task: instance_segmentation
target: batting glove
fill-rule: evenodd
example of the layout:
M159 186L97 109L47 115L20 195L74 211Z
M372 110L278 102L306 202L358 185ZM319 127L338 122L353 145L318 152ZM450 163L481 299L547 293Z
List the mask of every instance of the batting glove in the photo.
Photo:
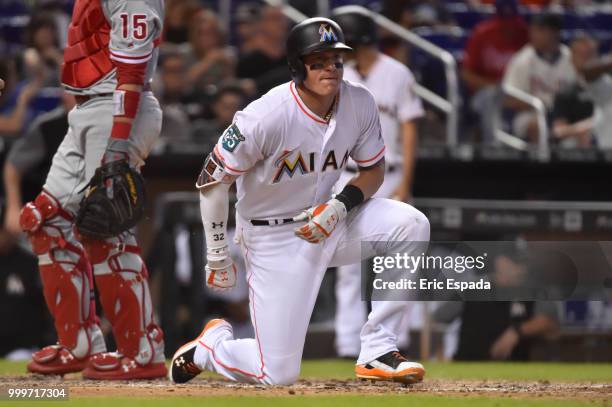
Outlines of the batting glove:
M206 277L206 285L215 291L227 291L235 287L237 270L229 254L229 249L227 245L217 249L207 249L207 263L205 267Z
M319 243L331 235L337 224L346 217L347 211L345 205L337 199L332 199L325 203L315 206L305 211L292 219L295 221L308 221L307 224L295 230L295 235L311 243Z

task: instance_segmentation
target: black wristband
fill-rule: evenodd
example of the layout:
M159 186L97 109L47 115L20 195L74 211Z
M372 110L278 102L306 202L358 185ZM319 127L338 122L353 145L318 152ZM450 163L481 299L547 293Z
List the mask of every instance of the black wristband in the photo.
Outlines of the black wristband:
M344 204L346 208L347 212L360 204L364 201L364 195L360 188L351 184L347 184L344 188L340 193L335 196L335 198Z

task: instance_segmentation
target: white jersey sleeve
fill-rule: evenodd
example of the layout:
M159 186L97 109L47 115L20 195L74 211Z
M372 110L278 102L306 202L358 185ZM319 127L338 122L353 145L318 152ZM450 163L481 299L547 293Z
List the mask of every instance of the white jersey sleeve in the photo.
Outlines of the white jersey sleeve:
M510 61L505 73L503 80L504 85L509 85L525 92L530 93L529 80L530 76L529 72L530 68L529 64L530 58L529 59L530 48L522 48L524 49L518 52Z
M107 11L111 27L109 49L111 59L119 62L136 64L145 63L151 59L156 43L160 40L163 26L164 11L162 0L109 0L107 4Z
M402 122L407 122L423 116L424 112L421 100L415 93L414 89L416 82L411 72L407 68L399 85L400 91L400 96L398 102L398 119Z
M239 176L247 172L259 161L263 159L264 155L262 149L264 138L264 132L262 126L255 113L247 108L236 113L233 124L228 127L218 141L214 149L215 154L222 162L227 173L235 176Z
M359 86L359 96L354 98L354 107L357 121L359 122L360 134L358 139L350 154L351 158L361 167L369 167L375 164L384 157L385 146L381 132L380 120L377 106L374 98L370 92L363 86Z

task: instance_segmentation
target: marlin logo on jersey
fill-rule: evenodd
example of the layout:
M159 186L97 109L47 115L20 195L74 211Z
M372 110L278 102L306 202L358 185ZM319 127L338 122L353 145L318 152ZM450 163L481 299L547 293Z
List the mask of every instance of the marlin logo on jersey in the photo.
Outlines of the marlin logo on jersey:
M234 151L241 141L245 141L245 139L238 128L235 123L228 127L225 131L222 136L222 145L224 149L230 152Z
M321 36L320 38L320 42L336 42L338 41L337 37L332 28L330 25L324 23L320 25L319 31L318 31Z
M304 156L299 150L295 156L295 150L285 150L275 162L275 165L278 169L271 183L276 183L280 182L284 174L287 174L288 178L293 178L294 174L299 171L300 175L306 175L316 170L316 159L317 153L312 152ZM345 152L339 165L336 156L335 151L331 150L327 155L320 169L320 173L329 170L337 170L344 167L348 161L349 151ZM306 161L304 157L308 157Z

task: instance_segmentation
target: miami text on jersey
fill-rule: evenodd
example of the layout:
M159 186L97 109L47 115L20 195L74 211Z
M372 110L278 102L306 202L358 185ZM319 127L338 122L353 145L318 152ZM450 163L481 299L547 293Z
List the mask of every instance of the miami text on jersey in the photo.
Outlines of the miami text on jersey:
M317 153L312 152L307 155L308 159L308 163L304 159L304 157L300 151L290 150L285 150L275 162L275 165L278 169L273 179L272 183L278 183L282 178L284 173L291 179L298 170L301 175L307 174L313 172L316 168L316 157ZM333 170L337 170L344 167L346 165L349 155L349 151L345 151L339 166L334 149L330 150L322 164L320 172L324 172L329 169Z

